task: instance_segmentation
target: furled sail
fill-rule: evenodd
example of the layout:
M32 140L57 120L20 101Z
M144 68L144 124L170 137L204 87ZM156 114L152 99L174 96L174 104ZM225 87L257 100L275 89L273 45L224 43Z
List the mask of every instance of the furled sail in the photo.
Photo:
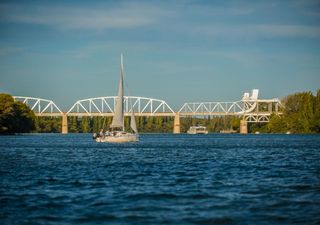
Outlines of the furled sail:
M115 128L115 127L124 129L124 121L123 102L123 57L121 53L121 64L120 77L118 91L118 95L116 99L116 102L114 115L111 126L109 127Z

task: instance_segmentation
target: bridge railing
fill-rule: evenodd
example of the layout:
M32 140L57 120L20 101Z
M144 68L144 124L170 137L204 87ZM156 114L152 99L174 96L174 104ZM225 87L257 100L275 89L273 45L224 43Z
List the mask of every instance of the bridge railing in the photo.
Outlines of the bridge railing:
M138 115L141 114L146 114L153 115L161 113L167 115L174 114L174 112L170 106L166 102L162 100L142 97L130 96L124 96L124 112L129 113L132 111ZM75 114L80 114L90 116L96 115L100 115L113 114L114 112L116 101L117 96L110 96L106 97L101 97L91 98L79 100L71 107L67 113L68 115Z
M53 114L51 115L58 114L63 114L63 113L55 103L51 100L44 99L38 98L29 97L19 96L13 96L13 98L17 101L18 101L22 102L29 106L31 110L32 110L38 115Z

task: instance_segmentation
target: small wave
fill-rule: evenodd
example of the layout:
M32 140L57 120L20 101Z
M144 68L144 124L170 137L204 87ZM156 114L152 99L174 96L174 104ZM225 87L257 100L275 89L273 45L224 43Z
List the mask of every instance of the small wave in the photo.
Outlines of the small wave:
M138 193L140 194L136 194L128 196L128 199L133 200L150 199L156 200L171 199L175 199L181 196L175 194L161 193Z
M178 178L176 181L177 184L186 183L192 183L197 181L197 179L193 178Z
M76 180L70 183L72 186L79 187L86 186L87 184L87 183L82 181Z
M185 219L186 222L192 222L196 224L206 225L209 224L231 224L235 221L230 217L219 217L215 218L205 218L193 219L195 218L189 219Z
M100 202L95 202L89 205L90 206L94 206L92 207L99 206L106 206L111 204L111 202L107 201L98 201Z
M123 217L120 219L125 219L130 221L131 222L138 220L139 221L145 220L149 220L154 219L154 218L150 216L134 215L128 215Z
M289 188L292 189L299 191L303 191L313 189L313 186L308 184L297 184L295 185L290 185Z
M51 222L55 221L59 221L62 220L61 216L47 215L42 215L40 216L36 216L29 218L32 220L38 220L42 221L40 220L49 221L53 221Z
M76 224L80 223L84 223L89 222L93 224L95 224L95 222L108 221L113 221L121 218L112 214L102 214L91 213L93 214L89 214L82 216L81 216L78 218L74 219L74 221Z
M189 197L187 198L198 199L207 199L213 197L212 195L208 194L204 194L198 193L200 194L194 194L186 197Z

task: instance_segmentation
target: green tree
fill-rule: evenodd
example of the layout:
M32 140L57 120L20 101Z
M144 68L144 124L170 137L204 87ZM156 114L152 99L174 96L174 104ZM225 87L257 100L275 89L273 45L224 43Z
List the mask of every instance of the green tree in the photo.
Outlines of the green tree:
M81 132L84 133L89 133L90 131L90 119L87 117L82 117L81 122Z
M306 133L319 132L319 122L318 118L320 118L319 113L320 109L319 98L319 90L316 97L310 92L306 92L296 93L288 96L282 101L285 107L282 117L272 116L269 125L268 123L268 128L269 132L274 133L281 133L289 131L293 133Z
M77 117L75 116L71 116L68 121L69 122L68 126L69 128L69 132L73 133L77 133L79 132L78 128L78 124Z
M5 134L24 133L31 132L35 127L35 116L32 110L26 105L20 102L14 101L13 97L7 94L1 93L0 96L0 134Z
M284 133L288 131L287 124L284 118L281 117L277 115L272 115L268 124L267 125L268 132L275 133Z
M231 122L230 120L230 125L233 130L238 131L240 130L240 120L242 120L238 117L232 117Z
M57 133L61 132L61 117L36 117L36 131L40 133Z
M318 89L317 94L314 99L314 113L312 129L315 132L320 133L320 89Z

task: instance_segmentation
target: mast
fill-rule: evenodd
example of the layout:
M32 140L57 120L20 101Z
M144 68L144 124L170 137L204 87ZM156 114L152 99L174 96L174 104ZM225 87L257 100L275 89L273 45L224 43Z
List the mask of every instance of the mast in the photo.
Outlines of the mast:
M121 53L120 72L120 76L118 90L118 95L116 99L116 102L114 115L111 126L109 127L114 128L122 128L120 129L124 130L124 121L123 102L123 57Z

